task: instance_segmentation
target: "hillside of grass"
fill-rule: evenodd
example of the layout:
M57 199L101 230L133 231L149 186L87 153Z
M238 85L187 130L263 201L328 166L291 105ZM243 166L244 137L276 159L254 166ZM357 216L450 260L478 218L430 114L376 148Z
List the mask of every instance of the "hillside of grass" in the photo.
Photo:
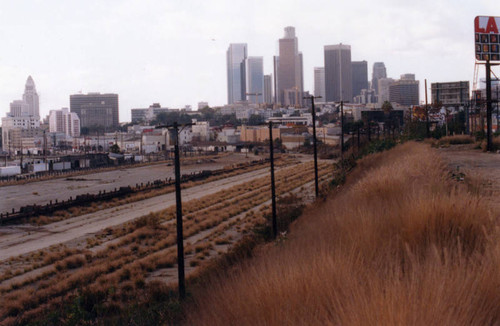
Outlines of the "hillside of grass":
M191 303L186 310L186 325L491 325L500 323L500 247L498 222L477 189L477 181L465 177L464 181L456 180L435 150L424 144L406 143L386 152L368 156L361 160L348 178L345 186L336 191L324 202L319 202L293 224L289 235L258 250L252 258L208 280L193 294Z

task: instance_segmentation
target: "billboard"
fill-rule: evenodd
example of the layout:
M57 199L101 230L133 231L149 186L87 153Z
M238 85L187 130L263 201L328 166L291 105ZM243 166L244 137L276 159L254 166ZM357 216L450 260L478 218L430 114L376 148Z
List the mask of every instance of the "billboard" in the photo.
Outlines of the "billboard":
M481 61L500 61L500 35L499 31L500 23L500 17L477 16L474 21L475 33L475 50L476 60Z

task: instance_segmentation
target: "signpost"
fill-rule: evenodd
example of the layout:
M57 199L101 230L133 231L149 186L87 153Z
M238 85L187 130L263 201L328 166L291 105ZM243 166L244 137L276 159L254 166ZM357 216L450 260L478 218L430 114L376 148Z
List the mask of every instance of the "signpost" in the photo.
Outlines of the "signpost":
M500 61L500 35L499 31L500 21L500 17L477 16L474 21L475 39L475 52L476 60L485 62L486 74L486 93L487 115L487 150L492 152L492 110L491 87L491 61Z

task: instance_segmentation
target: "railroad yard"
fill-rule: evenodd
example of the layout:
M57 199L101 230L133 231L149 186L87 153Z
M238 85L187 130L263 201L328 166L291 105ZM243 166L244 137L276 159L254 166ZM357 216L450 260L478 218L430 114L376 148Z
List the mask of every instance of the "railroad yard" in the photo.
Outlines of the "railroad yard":
M138 194L104 203L92 203L91 207L75 208L54 216L30 219L28 223L0 226L0 291L2 298L2 319L24 312L26 318L37 313L36 309L43 309L58 303L84 284L90 289L112 286L120 295L128 295L148 282L158 279L172 283L176 281L175 193L172 186L164 189ZM187 274L191 273L211 259L225 252L258 224L262 224L270 210L270 187L269 164L248 165L233 172L199 181L184 183L182 192L184 223L184 232ZM133 184L146 181L144 176L149 176L153 180L160 177L164 178L173 173L173 168L164 164L91 174L77 177L85 181L58 179L13 186L1 187L0 192L9 189L9 195L25 193L28 203L38 192L44 200L52 200L66 194L77 184L88 185L80 191L100 191L99 185L116 187L118 182ZM314 192L314 171L311 156L283 156L276 161L276 190L279 197L293 192L301 200L312 200ZM204 164L183 165L182 173L221 168L224 161L233 165L256 159L239 155ZM320 180L325 181L332 172L332 162L320 161L319 166ZM3 201L2 205L9 209L22 202Z

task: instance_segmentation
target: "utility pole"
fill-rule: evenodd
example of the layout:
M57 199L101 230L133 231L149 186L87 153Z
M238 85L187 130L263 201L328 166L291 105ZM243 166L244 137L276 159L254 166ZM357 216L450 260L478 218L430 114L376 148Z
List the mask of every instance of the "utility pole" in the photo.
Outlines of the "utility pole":
M343 161L344 153L344 121L343 106L343 102L342 100L340 105L341 113L341 158Z
M313 140L314 160L315 182L315 194L316 200L319 196L319 188L318 173L317 152L317 148L316 127L316 116L314 100L316 98L321 98L321 96L314 96L310 95L312 96L304 97L304 99L311 99L312 105L312 112L313 134Z
M499 80L497 76L496 81L497 81L496 88L496 110L497 108L496 115L497 125L496 132L499 133L500 133L500 129L499 112L499 104L498 106L499 100L499 87L500 85L498 84L500 80Z
M359 153L360 147L360 128L359 124L356 125L357 129L357 147Z
M175 178L176 200L176 213L177 217L176 221L177 235L178 281L179 296L180 300L185 299L186 292L185 289L185 277L184 258L183 237L182 210L181 187L180 161L179 144L179 124L175 121L172 125L160 126L156 126L156 129L165 128L174 130L175 143L174 147L175 159ZM181 125L182 128L193 125L193 123L190 123Z
M276 200L275 187L274 164L274 153L273 144L272 125L274 124L270 120L268 124L269 126L270 149L270 154L271 176L271 182L272 204L272 227L273 237L276 238L277 236L277 217Z
M168 144L167 146L167 135L168 131L164 133L164 138L165 154L164 152L165 156L165 160L167 160L168 156L167 155Z
M470 120L469 115L470 105L471 101L470 100L466 100L465 103L465 109L466 127L466 134L470 135Z
M43 151L44 155L45 167L45 172L49 171L48 170L47 159L47 143L46 134L46 130L43 131L44 145L44 149Z
M427 92L427 81L425 78L425 103L426 121L426 137L429 138L430 138L430 130L429 113L428 103Z
M487 151L492 151L493 149L492 138L492 109L491 86L491 66L489 58L486 62L486 89L487 111Z
M140 146L140 154L142 157L143 153L143 130L141 130Z

